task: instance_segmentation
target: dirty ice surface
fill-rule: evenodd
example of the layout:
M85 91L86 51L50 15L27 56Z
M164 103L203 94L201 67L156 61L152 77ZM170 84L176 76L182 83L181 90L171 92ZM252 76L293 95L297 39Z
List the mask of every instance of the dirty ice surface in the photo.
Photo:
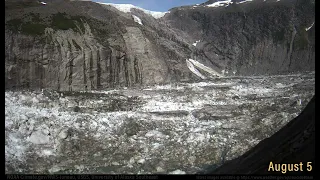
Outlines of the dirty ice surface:
M238 157L262 140L270 136L299 114L314 94L315 85L314 72L300 74L275 76L231 77L217 78L195 83L178 83L137 88L115 89L108 91L76 92L32 91L5 91L5 173L114 173L152 174L156 173L185 174L197 173L210 165L217 166L228 160Z

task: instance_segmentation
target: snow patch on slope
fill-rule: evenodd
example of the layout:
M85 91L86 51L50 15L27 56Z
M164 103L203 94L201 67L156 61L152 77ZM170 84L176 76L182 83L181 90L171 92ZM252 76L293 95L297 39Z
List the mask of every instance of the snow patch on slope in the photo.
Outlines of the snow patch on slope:
M141 25L143 25L141 19L138 17L134 15L131 16L134 18L134 21Z
M231 2L232 4L232 0L226 0L224 1L220 1L207 5L207 7L217 7L229 5Z
M201 41L199 40L194 43L191 45L195 46Z
M314 21L311 26L307 28L305 28L306 31L310 30L313 26L314 25Z
M192 71L194 74L203 79L206 79L206 77L199 72L194 66L193 63L189 60L191 59L187 60L186 61L187 65L190 71Z
M150 15L157 19L162 17L167 13L169 12L159 12L147 10L144 9L133 5L131 4L118 4L108 3L104 3L98 2L99 4L112 6L119 10L120 11L127 13L131 12L131 10L132 8L141 10L142 11L145 13Z
M254 1L252 0L246 0L244 1L238 2L235 4L239 4L249 2Z
M191 59L188 60L195 66L203 70L204 71L205 71L214 76L222 77L222 75L211 68L206 66L199 62L195 60Z

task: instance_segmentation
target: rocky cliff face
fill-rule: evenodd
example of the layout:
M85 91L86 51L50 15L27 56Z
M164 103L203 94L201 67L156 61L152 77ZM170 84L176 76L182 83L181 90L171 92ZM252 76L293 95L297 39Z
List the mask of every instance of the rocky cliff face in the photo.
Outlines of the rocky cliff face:
M85 1L46 1L45 5L33 0L18 1L8 0L5 5L5 85L7 89L22 88L34 89L41 88L47 88L64 91L71 91L101 89L111 88L119 86L131 86L189 80L200 78L190 70L185 59L192 58L199 62L197 67L204 76L211 76L213 71L220 75L238 74L242 75L263 74L275 74L310 70L314 70L314 1L295 1L283 0L279 2L268 1L264 2L258 0L239 4L233 3L218 7L207 7L212 2L193 7L182 7L173 9L163 17L157 19L139 9L131 8L131 12L125 13L111 6ZM204 66L211 71L206 70Z
M66 2L54 3L39 7L28 4L23 8L14 8L16 3L12 2L6 13L6 26L5 41L6 54L5 58L6 66L6 88L51 88L64 91L99 89L120 86L128 86L168 82L174 79L186 76L182 73L191 74L186 67L181 67L181 60L185 61L185 56L191 53L181 47L181 42L168 41L164 36L170 36L170 32L163 30L161 35L151 26L143 26L136 23L131 15L123 13L109 6L88 2ZM138 11L136 14L142 14L153 23L157 23L154 19ZM179 73L175 70L179 68Z
M190 43L197 42L194 56L199 59L206 60L207 64L216 68L229 74L250 75L255 74L275 74L302 71L314 70L314 47L315 43L314 12L314 1L308 0L284 0L278 1L274 0L255 0L251 2L241 1L219 1L212 0L200 5L175 8L164 18L170 27L184 34L184 36Z

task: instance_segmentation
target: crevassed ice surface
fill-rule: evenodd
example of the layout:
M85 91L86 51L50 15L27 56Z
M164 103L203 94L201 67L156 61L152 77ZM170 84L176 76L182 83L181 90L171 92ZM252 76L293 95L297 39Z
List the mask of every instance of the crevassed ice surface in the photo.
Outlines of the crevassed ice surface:
M315 83L314 72L300 74L272 76L240 77L231 77L217 78L195 83L179 83L151 86L140 88L115 89L108 91L76 92L32 91L5 91L5 165L6 173L131 173L137 174L170 173L174 174L195 173L204 169L210 165L217 166L228 160L238 157L262 140L270 136L299 114L314 94Z

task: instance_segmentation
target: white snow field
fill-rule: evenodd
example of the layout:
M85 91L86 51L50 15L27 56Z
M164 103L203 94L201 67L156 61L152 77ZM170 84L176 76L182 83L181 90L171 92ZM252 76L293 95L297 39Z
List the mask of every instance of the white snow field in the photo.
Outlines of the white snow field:
M160 12L147 10L133 5L131 4L120 4L108 3L104 3L98 2L99 4L112 6L119 10L120 11L127 13L131 12L131 9L138 9L144 12L145 13L150 15L156 19L158 19L162 17L167 13L170 13L168 12Z
M315 85L314 72L300 74L272 76L240 77L226 77L213 79L195 83L176 83L136 88L113 89L109 91L75 92L58 92L45 90L39 91L5 91L5 167L6 173L85 173L114 174L118 173L133 174L157 174L161 173L180 174L194 174L210 166L217 166L228 160L238 157L262 140L270 136L299 114L314 94Z

